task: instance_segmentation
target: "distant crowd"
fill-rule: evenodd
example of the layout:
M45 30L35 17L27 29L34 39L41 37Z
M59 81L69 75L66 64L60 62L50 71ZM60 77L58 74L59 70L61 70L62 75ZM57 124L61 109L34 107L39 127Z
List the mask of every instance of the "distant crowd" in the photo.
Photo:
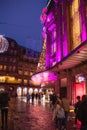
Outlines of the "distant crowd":
M70 104L67 98L65 97L67 96L62 96L62 97L58 94L53 93L49 95L50 103L50 107L52 111L53 115L52 120L53 121L55 125L55 129L58 130L67 130L67 123L70 112ZM87 95L83 95L82 97L78 96L76 97L76 101L77 100L75 104L73 104L74 106L75 119L73 127L76 129L77 127L77 122L80 121L81 123L81 125L80 130L87 130ZM0 90L0 102L1 118L1 124L2 122L1 127L3 128L5 128L3 127L8 128L8 115L9 105L10 97L9 92L5 91L7 90L1 89ZM32 93L30 96L29 92L26 96L27 105L28 104L30 104L30 98L32 102L32 104L34 103L34 99L36 99L36 101L41 101L41 100L43 96L43 94L41 93Z

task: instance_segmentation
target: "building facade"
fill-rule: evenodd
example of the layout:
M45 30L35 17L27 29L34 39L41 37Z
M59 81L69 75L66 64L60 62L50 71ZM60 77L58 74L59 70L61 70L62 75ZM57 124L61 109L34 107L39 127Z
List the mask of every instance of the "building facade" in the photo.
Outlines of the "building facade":
M2 47L4 43L2 43L3 39L0 40L1 41L0 44L1 45L0 52L0 88L3 87L9 91L10 91L12 95L15 95L17 93L19 95L26 95L26 93L30 91L30 88L33 88L32 84L30 82L30 78L35 72L37 67L38 59L39 61L40 52L35 51L31 49L29 49L19 45L15 40L7 37L4 38L8 41L8 47L5 52L5 45L2 49ZM1 36L0 38L2 38Z
M86 59L87 51L87 1L85 0L48 0L47 5L43 10L41 16L41 20L43 24L43 27L42 36L45 42L46 48L46 52L45 67L44 71L53 72L55 73L53 74L57 74L57 79L54 83L55 88L55 92L60 93L61 96L65 96L70 99L71 102L74 103L77 95L83 96L81 95L86 94L87 94L87 74L86 70L87 66L87 57Z

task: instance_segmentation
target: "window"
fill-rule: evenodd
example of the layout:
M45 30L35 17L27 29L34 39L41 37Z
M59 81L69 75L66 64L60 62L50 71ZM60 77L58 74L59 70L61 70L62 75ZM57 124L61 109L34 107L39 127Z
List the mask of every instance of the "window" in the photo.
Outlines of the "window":
M6 65L4 65L4 70L6 70Z
M9 71L12 71L12 66L9 66Z
M0 70L2 70L3 66L1 64L0 66Z
M13 46L14 48L15 44L12 40L11 45L12 48Z
M16 66L13 66L13 71L17 70L16 69Z
M24 75L28 75L28 71L24 71Z
M18 80L21 84L22 80L22 79L18 79Z
M27 84L28 82L28 80L24 79L24 84Z
M51 42L52 40L51 45L51 55L55 54L56 50L56 29L55 28L53 29L51 35L52 33L52 39Z
M21 76L23 74L22 70L19 70L18 72Z
M30 72L30 76L34 75L33 74L33 72Z
M73 48L72 49L76 48L81 42L81 36L80 38L81 30L81 20L80 22L81 18L80 20L79 6L79 0L73 0L72 6L71 9L72 25L74 25L72 27L72 31L73 37L72 35L73 44Z

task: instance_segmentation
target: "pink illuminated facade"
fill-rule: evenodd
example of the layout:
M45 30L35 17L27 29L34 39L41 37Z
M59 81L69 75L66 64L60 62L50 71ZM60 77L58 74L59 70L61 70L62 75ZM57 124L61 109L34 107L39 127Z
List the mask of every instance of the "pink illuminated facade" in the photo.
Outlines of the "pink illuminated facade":
M72 103L76 102L75 101L75 98L79 93L81 97L82 95L87 93L87 74L85 70L87 67L87 20L87 1L85 0L48 0L48 1L45 12L46 16L44 21L42 20L43 25L42 38L43 39L46 50L45 51L45 66L40 72L40 74L42 70L44 73L45 71L54 73L55 76L56 74L56 79L54 85L55 91L56 93L60 93L60 95L64 95L69 98ZM78 83L76 77L80 78L81 76L84 77L84 80L78 80ZM83 91L78 91L78 89L82 90ZM48 77L48 82L50 81Z
M79 0L51 0L49 5L47 8L46 16L46 20L44 22L43 27L45 30L45 32L43 28L43 31L45 37L46 35L46 68L49 68L53 66L57 63L61 61L64 57L68 56L68 55L71 51L77 47L84 41L87 39L87 29L86 22L87 12L86 1L84 0L80 0L80 3ZM48 2L49 4L49 1Z
M46 46L47 44L46 53L46 67L49 68L55 65L56 63L61 61L63 57L67 56L69 51L68 48L68 34L67 29L68 23L66 13L64 13L66 9L67 3L65 1L57 2L56 0L56 3L52 1L52 2L49 3L52 4L52 7L49 12L49 6L48 9L47 14L47 18L44 24L44 26L46 29L47 30L43 33L46 33L47 37L47 42Z

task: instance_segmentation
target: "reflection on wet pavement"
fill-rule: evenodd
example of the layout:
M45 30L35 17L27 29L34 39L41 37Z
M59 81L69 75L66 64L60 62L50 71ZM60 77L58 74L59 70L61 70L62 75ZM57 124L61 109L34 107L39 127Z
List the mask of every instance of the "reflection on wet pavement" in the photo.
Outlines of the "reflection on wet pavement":
M22 98L12 98L10 101L9 108L8 125L8 129L2 129L5 130L55 130L54 122L52 120L52 110L51 110L49 102L44 102L42 99L41 101L35 100L33 104L30 100L30 102L28 105L26 102L26 98L24 97L20 97ZM77 125L78 129L74 128L73 129L74 117L73 113L71 113L71 117L72 117L67 123L67 130L80 130L80 125Z
M49 103L46 103L34 101L34 103L26 104L26 102L24 98L23 99L19 98L21 99L16 100L15 110L13 112L13 126L14 126L13 130L55 130L55 127L53 122L52 121L52 112L50 108Z

